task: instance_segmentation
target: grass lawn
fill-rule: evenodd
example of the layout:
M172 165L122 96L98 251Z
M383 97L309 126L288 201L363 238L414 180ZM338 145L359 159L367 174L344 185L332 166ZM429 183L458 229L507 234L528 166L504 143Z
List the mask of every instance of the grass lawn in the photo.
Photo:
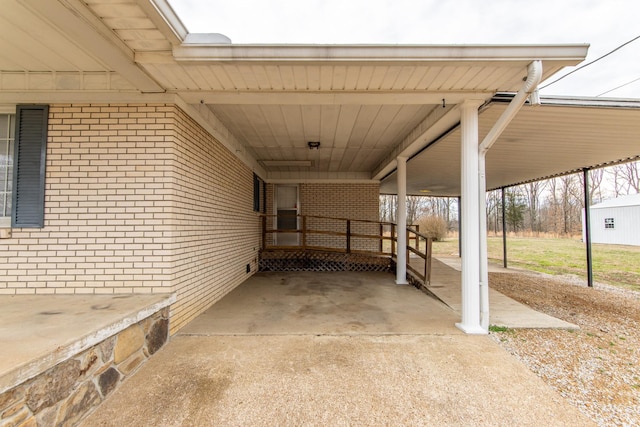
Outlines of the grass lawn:
M585 245L578 239L530 238L509 237L507 241L508 255L508 265L550 274L573 274L580 277L586 278L586 258ZM633 289L640 290L640 247L632 246L594 244L592 248L593 262L593 273L595 281ZM435 255L453 255L458 253L458 239L448 239L443 242L433 242L433 250ZM503 250L501 237L488 237L488 256L490 261L502 263Z

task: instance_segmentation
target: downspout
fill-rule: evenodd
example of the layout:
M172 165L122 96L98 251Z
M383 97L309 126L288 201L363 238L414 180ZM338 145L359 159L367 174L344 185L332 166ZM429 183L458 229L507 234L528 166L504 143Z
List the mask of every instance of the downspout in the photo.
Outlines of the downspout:
M539 99L534 92L543 76L542 63L539 59L530 63L527 68L528 74L524 84L512 100L507 108L496 122L479 146L479 203L480 235L480 299L481 327L488 332L489 325L489 300L487 246L486 207L486 178L485 174L486 154L491 147L506 128L530 96L532 102L539 103Z

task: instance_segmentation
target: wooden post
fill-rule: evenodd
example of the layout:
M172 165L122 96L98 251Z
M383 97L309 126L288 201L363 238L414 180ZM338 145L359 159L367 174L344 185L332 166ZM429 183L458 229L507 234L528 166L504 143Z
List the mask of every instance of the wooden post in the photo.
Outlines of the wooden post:
M306 216L303 215L302 218L302 246L303 250L306 250L307 242L307 237L306 233L307 231Z
M395 224L392 223L391 226L391 256L393 257L395 254Z
M383 240L384 234L384 227L383 223L380 223L379 226L380 233L379 234L380 237L379 242L379 252L382 253L383 253L384 248L383 247L384 238Z
M263 250L266 249L266 223L267 223L266 219L266 215L261 217L261 221L262 235L261 243L262 247L261 247Z
M405 251L406 249L406 264L409 265L410 263L410 249L409 251L410 243L410 233L408 229L405 231L407 236L406 241L406 246Z
M346 253L350 253L351 251L351 221L347 218L346 225Z
M426 286L430 286L431 271L432 249L432 239L428 238L426 241L426 247L425 251L426 255L425 264L425 284Z

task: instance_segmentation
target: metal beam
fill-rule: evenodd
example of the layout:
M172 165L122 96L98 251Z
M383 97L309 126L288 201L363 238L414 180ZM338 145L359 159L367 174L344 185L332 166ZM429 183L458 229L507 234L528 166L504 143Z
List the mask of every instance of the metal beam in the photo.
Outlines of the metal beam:
M443 106L437 105L424 120L423 120L395 147L390 152L377 166L372 174L373 179L382 179L394 170L395 164L395 157L400 155L410 158L459 122L460 118L459 108L456 106Z
M586 250L587 272L587 283L588 287L593 287L592 251L590 231L590 208L589 185L589 169L585 168L583 171L583 185L585 212L585 238Z
M502 212L502 223L503 257L503 267L506 268L508 267L507 255L507 251L506 218L506 204L505 191L505 187L501 187L502 204L501 208Z
M486 91L446 91L446 92L373 90L345 91L334 92L317 90L266 90L224 91L178 90L178 94L189 103L201 103L213 105L360 105L427 105L442 106L444 98L446 107L444 112L448 112L452 106L470 97L477 98L490 99L494 92ZM137 54L137 61L144 63Z

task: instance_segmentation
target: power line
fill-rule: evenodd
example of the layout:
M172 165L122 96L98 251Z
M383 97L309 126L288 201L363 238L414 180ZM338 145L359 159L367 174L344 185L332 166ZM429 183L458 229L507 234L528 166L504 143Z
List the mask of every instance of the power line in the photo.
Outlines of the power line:
M594 60L575 69L570 72L547 84L538 89L543 89L555 83L576 72L603 59L608 56L619 50L629 44L639 39L640 39L640 35L639 35L617 47L609 52Z
M599 97L606 94L621 88L636 82L639 81L640 81L640 77L638 77L628 82L618 86L612 89L606 91L595 96L598 97Z

